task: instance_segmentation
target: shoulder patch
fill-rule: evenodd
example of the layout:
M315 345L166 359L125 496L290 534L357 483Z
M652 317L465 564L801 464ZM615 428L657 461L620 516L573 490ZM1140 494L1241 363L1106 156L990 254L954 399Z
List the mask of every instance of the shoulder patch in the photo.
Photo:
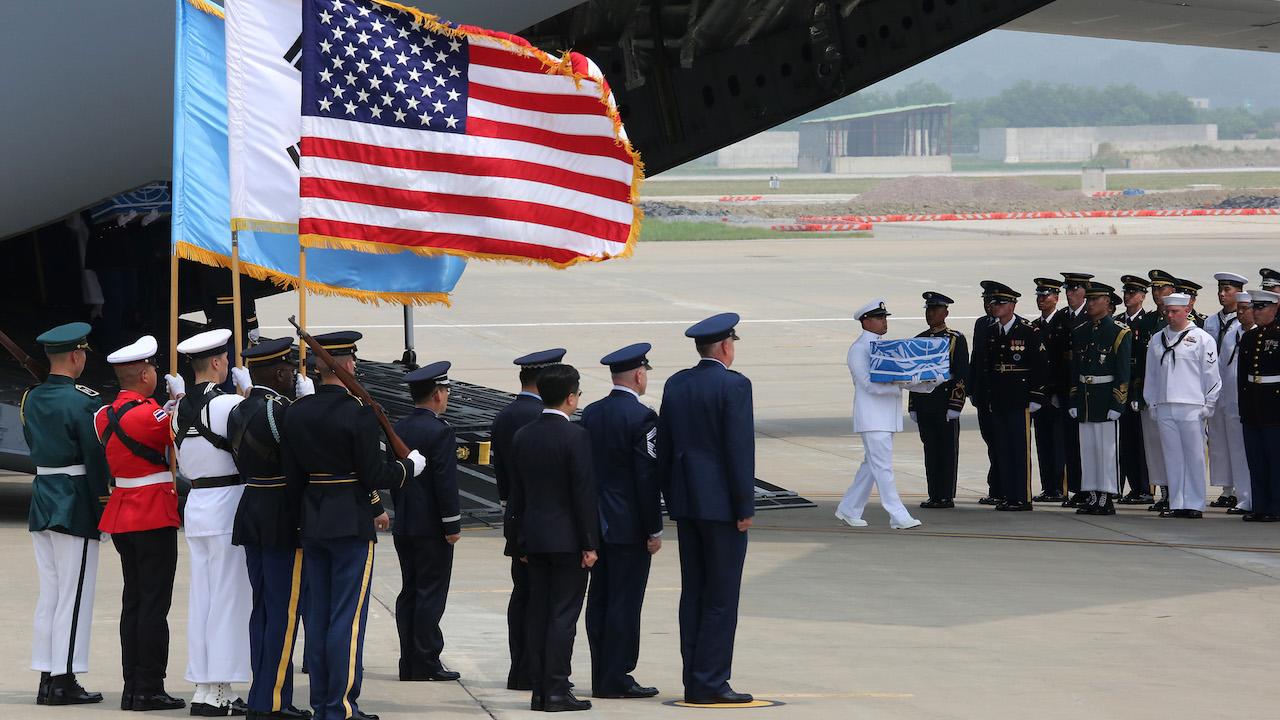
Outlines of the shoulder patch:
M154 418L159 422L164 422L168 418L168 414L161 408L156 408L153 412Z
M74 387L77 390L87 396L96 398L100 396L99 392L93 389L83 385L75 384Z

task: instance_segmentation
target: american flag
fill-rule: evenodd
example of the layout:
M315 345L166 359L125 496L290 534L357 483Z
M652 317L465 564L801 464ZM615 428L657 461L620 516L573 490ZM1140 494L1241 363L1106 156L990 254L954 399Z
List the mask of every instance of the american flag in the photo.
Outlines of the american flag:
M513 36L439 22L432 17L369 0L303 0L302 120L299 234L305 245L385 252L449 253L473 257L545 262L559 267L629 254L640 222L634 192L641 178L639 160L626 140L612 98L598 70L580 54L555 59Z

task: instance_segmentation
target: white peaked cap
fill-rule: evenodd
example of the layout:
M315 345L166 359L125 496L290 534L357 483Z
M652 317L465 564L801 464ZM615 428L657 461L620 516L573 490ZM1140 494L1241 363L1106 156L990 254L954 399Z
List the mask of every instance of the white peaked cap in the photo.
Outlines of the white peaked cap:
M1249 282L1247 278L1236 273L1228 272L1219 272L1214 274L1214 279L1220 282L1229 282L1243 285Z
M1249 292L1253 302L1270 303L1275 303L1280 302L1280 294L1271 291L1261 290L1254 290Z
M156 338L150 335L144 335L135 342L111 353L107 358L108 363L117 365L142 361L153 357L157 352L158 347Z
M853 315L854 319L859 321L872 312L882 311L885 315L889 315L886 308L885 301L881 298L876 298L861 306Z
M1235 297L1237 302L1243 303L1247 303L1251 302L1253 297L1249 291L1239 291Z
M186 355L193 355L219 348L225 347L232 334L229 329L216 329L197 334L178 344L177 350Z

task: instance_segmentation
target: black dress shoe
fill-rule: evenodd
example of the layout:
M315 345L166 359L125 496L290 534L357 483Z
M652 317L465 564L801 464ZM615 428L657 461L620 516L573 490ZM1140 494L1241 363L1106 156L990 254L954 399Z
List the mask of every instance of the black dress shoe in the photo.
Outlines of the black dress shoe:
M1147 508L1148 511L1157 512L1163 512L1169 510L1169 501L1166 499L1162 499L1155 502Z
M1042 493L1033 497L1031 501L1039 503L1062 503L1066 498L1061 494L1057 493L1043 492Z
M573 693L569 692L564 695L552 696L547 696L544 701L542 711L549 712L582 711L591 709L592 703L587 700L581 700L575 697Z
M1259 522L1280 522L1280 515L1259 513L1252 513L1252 521ZM1250 515L1246 515L1244 519L1249 519Z
M74 673L55 676L51 676L46 704L50 706L57 706L79 704L89 704L101 702L103 698L102 693L86 691L76 680Z
M1167 509L1159 512L1159 517L1164 518L1180 518L1185 517L1185 510L1179 509Z
M1024 501L1015 501L1011 502L1007 501L996 508L997 510L1014 512L1027 511L1031 511L1033 507L1032 503Z
M1233 507L1235 503L1232 501L1232 497L1224 494L1219 496L1218 498L1209 503L1209 507L1218 508L1222 508Z
M440 668L425 675L421 678L427 681L455 681L460 679L460 672L449 670L444 668Z
M656 696L659 692L656 687L652 687L640 686L637 682L619 692L593 692L593 698L618 699L647 698Z
M1115 515L1116 513L1112 499L1109 494L1101 494L1099 501L1087 507L1087 514L1101 516Z
M1183 517L1189 519L1201 519L1203 515L1202 511L1192 509L1188 509L1184 511Z
M684 701L688 704L742 704L751 703L754 699L752 695L729 690L713 696L702 698L698 698L686 696Z
M51 673L47 672L41 672L36 699L37 705L46 705L48 700L49 693L51 682Z
M1252 512L1252 511L1241 508L1237 506L1226 509L1226 514L1231 515L1246 515Z
M1062 507L1081 507L1088 504L1092 496L1090 492L1081 491L1076 493L1062 502Z
M379 720L379 716L371 713L366 713L357 709L352 715L347 718L347 720Z
M278 711L271 713L270 717L274 720L310 720L312 713L307 710L303 710L291 705Z
M191 716L204 717L214 717L245 716L249 710L242 700L237 698L234 702L218 705L206 703L192 703L189 711Z
M544 697L541 695L532 695L530 705L530 709L533 711L544 711Z
M1002 498L998 498L990 496L979 498L978 503L982 505L999 505L1003 500Z
M186 707L186 703L184 699L174 697L163 691L155 694L144 695L134 694L132 711L174 710Z

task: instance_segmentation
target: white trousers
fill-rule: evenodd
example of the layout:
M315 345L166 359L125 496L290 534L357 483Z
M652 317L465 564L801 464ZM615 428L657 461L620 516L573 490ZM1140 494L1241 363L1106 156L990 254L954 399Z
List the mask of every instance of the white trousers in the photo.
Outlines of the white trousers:
M1157 407L1155 413L1161 445L1164 450L1165 463L1169 492L1170 509L1189 509L1203 511L1205 504L1206 483L1205 424L1198 416L1200 406L1185 404L1168 404Z
M1145 457L1147 464L1149 480L1152 485L1167 487L1165 459L1161 446L1161 439L1157 420L1153 414L1154 410L1149 407L1142 411L1140 415L1143 435Z
M861 519L873 485L877 488L883 507L895 522L902 524L913 519L903 504L897 492L892 465L893 445L893 432L876 431L860 433L864 449L864 460L860 466L851 485L845 493L837 509L845 516L856 519Z
M1252 507L1244 502L1251 496L1250 477L1244 448L1243 431L1239 414L1220 409L1207 421L1209 449L1209 478L1212 485L1228 489L1234 488L1229 494L1234 494L1238 499L1238 506L1248 509Z
M243 548L231 544L231 533L211 536L187 537L191 570L188 618L188 662L184 679L193 683L219 683L246 682L250 680L249 620L252 609L252 595Z
M56 675L87 672L100 541L46 530L31 533L39 579L39 590L34 618L31 669Z
M1115 494L1119 492L1117 454L1117 421L1105 421L1101 422L1078 422L1081 453L1081 490L1086 491L1095 491Z

